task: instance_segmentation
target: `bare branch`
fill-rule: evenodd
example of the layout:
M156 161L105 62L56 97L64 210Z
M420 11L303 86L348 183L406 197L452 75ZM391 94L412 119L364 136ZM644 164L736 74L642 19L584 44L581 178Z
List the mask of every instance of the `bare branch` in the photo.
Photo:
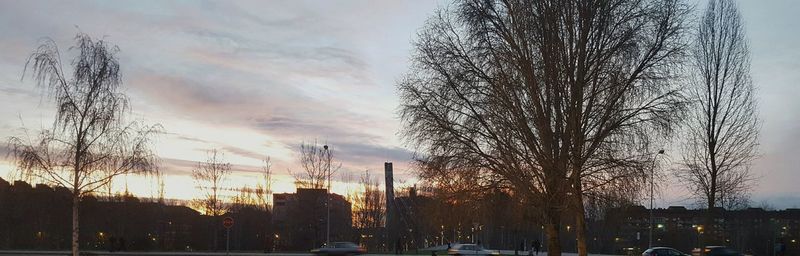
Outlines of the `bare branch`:
M302 172L289 171L294 177L298 186L303 188L322 189L326 188L329 175L332 176L340 169L342 163L337 163L333 162L333 149L328 147L328 145L319 145L316 140L312 143L303 142L300 146L300 153L299 158L302 169Z
M205 195L201 198L195 200L196 205L200 207L206 214L215 217L223 215L228 210L219 194L221 188L230 173L232 165L224 160L224 155L215 149L213 149L207 152L207 159L203 162L198 162L197 166L192 172L192 177Z

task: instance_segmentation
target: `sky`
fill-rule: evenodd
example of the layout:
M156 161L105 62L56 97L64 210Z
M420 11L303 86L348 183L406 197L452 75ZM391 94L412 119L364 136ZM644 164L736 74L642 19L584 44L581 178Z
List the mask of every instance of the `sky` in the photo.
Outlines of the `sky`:
M334 177L333 190L341 194L354 190L359 176L369 169L373 176L382 177L384 162L394 162L397 183L408 187L416 181L411 165L413 150L398 137L400 126L396 83L408 69L412 43L416 32L444 1L52 1L22 1L0 0L0 84L0 137L25 136L21 127L36 131L51 125L54 108L29 76L21 80L26 59L43 38L51 38L59 45L64 63L76 52L68 50L76 33L82 32L118 45L124 86L131 100L134 118L163 125L164 133L158 136L155 149L161 158L167 197L191 200L198 192L189 174L198 161L203 160L210 149L218 149L235 167L226 184L231 187L255 186L263 159L269 156L273 163L276 192L294 192L290 170L300 171L297 154L303 141L330 145L343 168ZM779 208L800 207L800 191L797 187L800 145L800 88L794 84L800 80L800 36L796 32L796 11L800 9L800 1L740 1L750 40L753 78L759 90L761 129L761 156L752 167L759 181L752 194L755 204L765 202ZM140 196L153 196L157 189L151 178L131 176L114 182L116 190L128 189ZM659 197L659 206L692 204L685 189L671 180ZM8 180L16 177L13 165L6 159L0 161L0 176ZM680 157L668 152L668 159L676 160Z

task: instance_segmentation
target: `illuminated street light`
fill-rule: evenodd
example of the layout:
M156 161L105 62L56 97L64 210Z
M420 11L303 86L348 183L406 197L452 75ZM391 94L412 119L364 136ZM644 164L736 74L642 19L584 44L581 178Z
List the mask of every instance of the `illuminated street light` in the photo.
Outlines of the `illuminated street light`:
M327 205L326 203L327 210L327 219L326 224L327 228L326 237L326 246L330 246L330 220L331 222L330 215L331 193L331 154L329 148L326 143L323 147L326 155L327 161L327 177L328 181L327 192Z
M650 190L650 210L649 231L648 244L648 248L652 248L653 244L653 236L654 216L653 210L654 192L654 177L655 167L656 161L658 156L664 154L665 151L662 148L653 158L651 169Z

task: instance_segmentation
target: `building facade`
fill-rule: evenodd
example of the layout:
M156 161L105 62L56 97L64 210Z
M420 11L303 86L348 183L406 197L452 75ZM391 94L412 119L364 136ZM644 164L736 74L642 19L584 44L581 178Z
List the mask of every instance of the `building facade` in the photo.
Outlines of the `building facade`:
M328 225L327 209L328 196L327 189L304 189L298 188L296 193L282 193L273 195L273 216L272 220L275 231L275 250L297 250L304 251L323 246L326 242ZM330 194L330 241L353 241L351 204L343 196L336 194Z
M785 255L800 255L800 209L790 209L770 211L759 208L750 208L741 210L727 211L720 208L712 209L712 222L714 226L710 228L705 226L707 210L703 209L690 209L680 206L672 206L665 209L654 209L653 246L668 246L687 252L703 244L724 245L746 253L757 255L780 255L779 251L782 247ZM637 251L647 247L649 230L649 210L641 205L610 210L604 220L595 222L591 232L595 240L600 239L604 252L624 252L627 247Z

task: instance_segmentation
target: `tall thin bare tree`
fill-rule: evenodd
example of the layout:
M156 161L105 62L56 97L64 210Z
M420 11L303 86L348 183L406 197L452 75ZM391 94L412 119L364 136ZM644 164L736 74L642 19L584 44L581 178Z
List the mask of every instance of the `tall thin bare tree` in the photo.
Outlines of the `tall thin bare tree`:
M682 58L684 22L688 7L678 1L649 1L627 0L603 1L499 1L465 0L456 2L454 9L441 11L429 21L417 40L412 70L399 85L404 136L424 153L425 161L449 168L490 173L485 176L509 184L513 190L540 209L548 236L548 254L560 255L561 217L564 211L575 211L578 219L579 254L586 255L583 219L584 213L584 191L606 189L618 179L630 176L631 168L616 168L644 160L622 154L646 146L651 134L667 133L678 118L684 101L679 89L671 82L675 75L673 71Z
M312 143L303 142L300 146L300 151L299 160L302 168L301 172L289 171L294 177L298 186L302 188L321 189L325 189L330 175L332 177L340 168L342 164L333 162L333 150L327 147L327 145L319 145L316 140Z
M219 221L219 216L223 215L227 210L227 206L220 195L220 191L224 188L223 185L231 171L232 165L224 160L224 155L214 148L207 152L207 159L203 162L198 162L197 166L192 172L192 176L196 183L198 188L203 191L204 194L202 198L195 199L193 203L199 208L203 210L206 215L212 216L211 223L214 234L213 233L214 250L217 250L218 242Z
M82 196L96 191L111 182L114 177L127 174L144 174L157 172L157 157L151 150L150 138L157 132L159 126L147 126L127 120L126 115L130 110L127 97L121 90L122 81L117 53L119 48L103 40L94 40L88 35L80 33L75 36L76 45L69 49L79 52L72 61L72 78L68 77L63 67L59 49L53 40L46 39L28 59L25 70L31 69L32 75L38 86L44 88L48 97L57 105L52 129L41 131L36 139L10 138L10 149L18 168L28 176L37 177L50 183L69 188L72 193L72 255L77 256L79 252L79 206Z
M383 222L385 210L385 197L379 186L377 179L373 179L368 170L360 177L359 185L361 187L359 192L354 196L352 201L353 207L353 223L354 227L364 229L372 229L384 226Z
M680 178L709 211L716 207L732 206L745 201L754 180L750 170L751 163L757 155L758 141L760 125L758 117L754 86L750 76L750 57L743 23L735 2L731 0L710 0L697 28L695 40L691 50L692 58L690 74L690 94L697 103L687 122L685 138L682 149L684 167L677 173ZM707 234L713 234L712 225L706 225Z
M232 165L224 160L224 155L214 148L207 152L207 159L203 162L198 162L196 168L192 170L192 177L196 183L198 188L204 193L203 197L196 199L197 206L201 208L206 215L217 217L225 213L226 209L224 202L221 198L220 193L226 180L231 171Z
M273 182L272 163L271 159L268 155L264 161L261 171L261 179L263 180L256 185L255 194L258 199L260 206L266 211L272 211L272 196L273 192L272 188Z
M160 204L164 204L165 202L165 178L163 173L159 173L156 177L157 177L157 187L158 185L157 192L158 196L157 200Z

